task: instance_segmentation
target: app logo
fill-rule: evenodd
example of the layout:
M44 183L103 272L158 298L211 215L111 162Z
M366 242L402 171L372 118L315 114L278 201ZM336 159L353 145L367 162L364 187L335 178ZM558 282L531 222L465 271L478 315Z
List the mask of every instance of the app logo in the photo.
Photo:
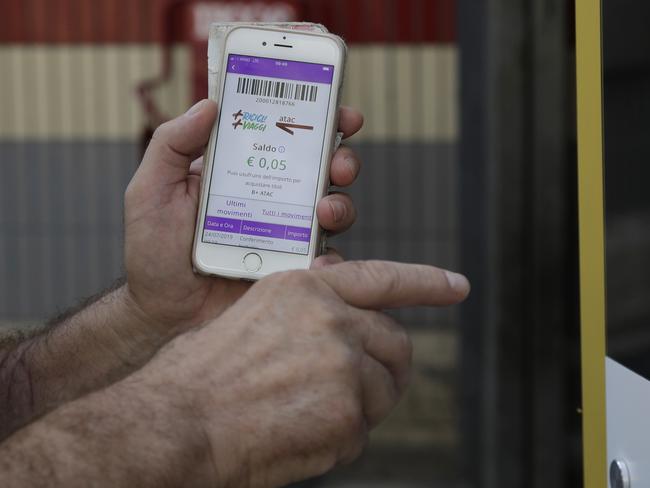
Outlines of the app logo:
M235 129L240 126L243 125L241 121L241 117L243 116L243 113L240 108L240 110L232 115L235 120L236 121L232 124L234 128Z
M268 118L268 115L253 113L240 110L232 115L235 121L232 124L234 130L240 127L244 130L249 130L263 132L265 131L267 127L266 122Z
M295 118L291 117L282 116L275 125L280 129L290 134L290 135L294 135L294 129L313 130L314 127L312 126L300 124L295 123Z

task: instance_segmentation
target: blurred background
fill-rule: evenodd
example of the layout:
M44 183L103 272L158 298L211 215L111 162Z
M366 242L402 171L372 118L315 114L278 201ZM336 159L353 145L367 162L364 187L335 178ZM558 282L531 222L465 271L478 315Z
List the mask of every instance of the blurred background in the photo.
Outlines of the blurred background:
M650 142L648 135L650 123L650 32L647 28L650 18L650 4L628 0L603 0L604 119L607 262L607 332L608 356L650 380L650 330L647 326L650 320L650 303L648 299L650 288L650 194L646 188L649 180Z
M563 0L297 0L244 1L138 0L0 0L0 322L3 328L30 327L101 290L122 275L122 202L124 189L136 168L151 131L162 121L176 115L207 94L207 31L211 21L313 21L344 37L350 46L343 102L361 108L367 120L363 131L350 141L366 164L352 192L360 213L356 227L333 242L348 258L377 258L429 263L464 271L473 283L472 297L460 307L445 310L409 309L398 315L411 331L415 348L415 379L399 409L373 434L368 452L355 464L300 486L345 487L576 487L580 481L579 376L576 259L574 67L573 4Z

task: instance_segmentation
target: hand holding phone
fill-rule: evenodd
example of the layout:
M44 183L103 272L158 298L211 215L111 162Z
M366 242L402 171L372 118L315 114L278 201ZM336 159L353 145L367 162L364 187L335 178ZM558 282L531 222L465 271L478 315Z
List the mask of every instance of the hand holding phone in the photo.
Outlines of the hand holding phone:
M337 124L337 106L346 48L337 36L272 29L241 27L233 30L226 37L219 118L213 131L206 155L206 166L194 241L193 262L198 272L234 278L257 279L277 271L308 268L320 251L321 233L316 206L327 191L329 170Z
M125 264L129 294L142 319L148 323L156 324L156 330L164 334L170 329L191 327L218 316L244 293L250 285L246 282L204 277L193 272L191 259L193 238L198 207L202 165L198 158L203 154L217 115L217 103L204 99L185 114L162 125L158 128L136 173L130 183L125 196ZM350 197L342 193L334 193L319 200L316 211L321 225L330 233L344 232L354 221L355 210ZM330 177L333 184L344 188L351 185L357 177L360 165L359 160L350 148L343 146L336 151L331 163ZM358 111L342 106L339 118L339 130L348 138L361 128L363 118ZM313 266L337 259L334 254L316 258ZM344 219L336 219L332 207L343 207ZM147 333L152 332L151 327L147 327Z

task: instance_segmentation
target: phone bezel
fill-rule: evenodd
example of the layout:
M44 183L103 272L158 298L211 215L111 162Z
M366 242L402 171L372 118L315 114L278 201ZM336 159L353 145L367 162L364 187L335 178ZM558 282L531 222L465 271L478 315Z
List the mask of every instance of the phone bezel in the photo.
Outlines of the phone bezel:
M237 27L226 36L219 84L220 104L222 99L226 75L226 66L229 54L237 54L334 65L334 71L324 138L324 144L317 186L317 200L324 196L329 182L329 169L338 121L338 97L341 83L345 51L345 47L340 39L332 35L280 29L243 27ZM238 247L202 242L203 224L207 210L209 180L212 173L216 143L219 131L219 119L217 119L211 135L206 154L200 202L194 239L193 262L195 269L203 274L255 280L274 272L293 269L305 269L309 267L318 252L321 230L316 215L312 221L309 253L305 255L245 247ZM262 259L262 268L256 272L249 272L244 268L243 257L251 252L256 252ZM291 48L274 46L274 44L292 45Z

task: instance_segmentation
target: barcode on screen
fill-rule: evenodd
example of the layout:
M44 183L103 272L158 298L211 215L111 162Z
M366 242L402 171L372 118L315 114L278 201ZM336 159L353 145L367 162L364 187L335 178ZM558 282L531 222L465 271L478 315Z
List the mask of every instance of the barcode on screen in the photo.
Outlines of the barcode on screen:
M317 97L318 87L314 85L295 83L280 81L265 80L243 77L239 77L237 85L237 93L291 100L315 102Z

